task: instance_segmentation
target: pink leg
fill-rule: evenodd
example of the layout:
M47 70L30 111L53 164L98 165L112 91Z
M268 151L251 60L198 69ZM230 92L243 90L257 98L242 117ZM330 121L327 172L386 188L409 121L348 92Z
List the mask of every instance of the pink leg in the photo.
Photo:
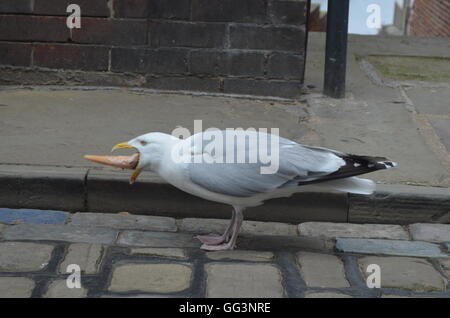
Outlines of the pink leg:
M210 245L212 244L206 244L206 243L201 246L201 249L208 251L233 250L235 246L237 238L243 221L243 217L242 210L241 208L235 208L235 211L236 215L234 224L231 231L231 237L229 241L218 244Z
M234 224L236 220L236 214L234 208L232 212L232 217L230 222L227 228L223 234L221 235L214 234L204 235L200 235L194 237L198 239L204 244L211 245L218 245L229 241L232 228L234 227Z

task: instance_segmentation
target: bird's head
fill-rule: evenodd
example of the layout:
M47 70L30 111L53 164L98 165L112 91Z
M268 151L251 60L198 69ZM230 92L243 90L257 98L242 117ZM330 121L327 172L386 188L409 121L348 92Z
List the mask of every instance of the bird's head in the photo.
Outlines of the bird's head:
M136 153L130 156L91 156L89 155L83 156L87 159L99 163L125 169L130 169L134 170L130 178L130 184L134 183L142 170L146 170L155 171L161 161L161 159L165 152L170 149L174 142L179 141L179 139L171 135L157 132L152 132L139 136L128 141L116 144L111 151L118 149L132 149L136 150Z

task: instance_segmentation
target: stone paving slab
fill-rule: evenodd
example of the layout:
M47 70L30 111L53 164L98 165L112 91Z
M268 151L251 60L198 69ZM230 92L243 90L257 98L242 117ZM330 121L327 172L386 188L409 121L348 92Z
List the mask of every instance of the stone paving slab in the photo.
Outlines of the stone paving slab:
M118 232L115 230L107 228L96 228L92 227L90 228L78 226L54 224L55 225L45 224L24 224L13 225L5 230L2 237L7 240L44 240L63 241L87 243L110 244L116 239Z
M68 212L49 210L20 209L16 209L0 208L0 222L8 224L28 223L49 224L64 224L69 214Z
M417 223L409 226L410 232L413 240L421 241L436 242L446 242L450 241L450 224L435 224Z
M39 271L45 268L50 261L54 246L46 244L31 243L25 242L0 242L0 272L16 272Z
M325 292L309 292L305 293L305 298L352 298L352 296L345 294L341 293Z
M409 98L413 99L415 101L415 105L420 113L424 114L445 115L449 115L448 103L444 102L450 100L450 93L449 89L445 87L439 88L436 87L432 88L427 88L418 86L405 88L405 91Z
M176 248L185 247L200 247L200 242L195 239L193 235L184 233L156 232L130 231L124 231L120 236L117 243L120 245L128 246L147 247L178 247Z
M110 244L116 239L118 232L114 230L105 228L88 228L70 225L52 224L39 224L24 223L16 225L7 228L2 237L7 240L36 240L38 241L43 240L62 241L86 243Z
M78 288L69 288L65 279L61 279L59 280L55 280L50 283L47 290L43 296L45 298L83 298L87 297L87 291L84 287Z
M111 283L108 290L114 292L126 292L132 291L151 292L162 293L179 292L188 288L190 283L192 272L191 267L186 264L177 264L167 263L165 264L125 264L117 266L114 270L112 276Z
M370 274L365 271L370 264L376 264L380 266L381 273L381 288L392 288L418 292L443 291L446 289L447 282L430 263L422 259L406 257L384 257L370 256L366 257L360 258L358 262L362 273L366 278Z
M346 238L368 238L391 239L408 240L409 238L408 232L400 225L372 224L360 224L342 223L320 222L306 222L298 225L299 235L304 236L320 237L335 238L339 237Z
M380 297L382 298L436 298L436 296L432 295L426 295L422 294L418 295L415 294L411 295L407 295L389 294L385 294ZM447 298L449 297L444 297Z
M450 125L450 118L446 117L441 118L431 117L429 120L432 127L433 127L436 134L439 139L439 141L443 144L446 149L447 153L450 153L450 133L448 128Z
M148 294L140 294L126 295L122 295L109 294L105 295L102 295L101 298L177 298L181 296L173 295L168 295Z
M233 250L231 251L222 251L210 252L206 253L207 257L212 260L230 260L251 261L271 261L274 256L272 252L257 251L245 250Z
M131 249L131 254L134 255L145 255L149 256L166 257L170 258L187 259L186 251L184 249L180 248L135 248Z
M275 222L247 221L244 220L241 230L241 234L266 235L297 235L297 230L295 225L285 223ZM179 226L181 231L187 232L208 234L211 233L223 233L230 222L230 220L216 219L190 218L184 218L179 221Z
M335 288L341 288L350 287L349 283L346 279L344 266L341 260L337 257L333 255L313 253L302 252L298 254L297 259L300 267L300 271L305 282L310 287Z
M60 264L59 271L61 273L67 273L68 266L72 264L76 264L80 266L81 271L87 274L94 274L99 272L101 264L102 259L105 252L106 247L100 244L74 243L69 246L67 253L64 258L62 263Z
M449 256L441 252L439 245L427 242L395 240L373 239L342 238L341 238L336 239L336 249L343 252L350 253L373 254L395 255L404 256L429 257L440 257L447 258Z
M127 229L153 231L163 231L176 232L177 228L174 218L154 216L132 215L113 214L93 213L84 213L77 213L72 216L70 224L81 226L89 226L104 227L116 229Z
M28 298L30 297L35 286L34 280L28 278L22 277L0 277L0 298Z
M270 250L274 251L289 250L303 250L325 252L330 252L334 250L334 240L312 237L308 237L272 235L240 235L237 240L236 244L238 249L251 250Z
M207 287L206 296L214 298L218 297L233 298L245 297L252 298L274 298L283 297L283 288L281 282L281 275L278 269L272 265L264 264L245 264L223 263L211 263L206 265L207 281Z

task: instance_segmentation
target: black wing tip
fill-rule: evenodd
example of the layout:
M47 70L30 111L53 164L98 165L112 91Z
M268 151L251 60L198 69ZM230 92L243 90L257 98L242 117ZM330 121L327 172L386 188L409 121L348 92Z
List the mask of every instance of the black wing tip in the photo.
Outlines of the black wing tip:
M381 162L377 162L376 164L384 166L386 170L387 169L392 168L397 166L398 164L396 162L390 161L383 161Z
M313 180L304 182L299 182L298 185L302 185L316 183L338 179L351 177L368 173L380 170L392 168L397 166L397 163L386 158L382 157L359 156L357 155L346 155L341 157L341 158L345 160L345 165L335 172L328 175L323 176L318 179Z
M386 158L382 157L361 156L355 155L350 155L346 157L344 157L344 161L346 158L347 164L352 164L356 167L360 165L364 166L370 169L376 170L387 169L395 167L399 164Z

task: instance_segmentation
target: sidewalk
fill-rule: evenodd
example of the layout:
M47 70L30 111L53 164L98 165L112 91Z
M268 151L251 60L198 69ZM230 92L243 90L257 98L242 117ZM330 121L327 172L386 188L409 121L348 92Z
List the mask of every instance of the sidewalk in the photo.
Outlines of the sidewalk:
M409 39L354 36L349 37L347 98L342 100L331 99L321 95L324 37L319 33L312 33L310 38L306 78L310 91L300 100L207 96L203 94L175 94L141 89L44 87L24 88L3 87L0 91L0 147L4 150L0 154L0 207L58 209L70 211L99 211L106 212L126 210L131 212L164 216L226 218L230 208L185 195L150 173L144 173L132 188L127 183L128 173L100 167L83 159L84 154L107 154L113 145L150 131L170 132L179 125L193 131L194 120L202 120L203 128L279 128L282 136L307 144L327 147L350 153L385 156L399 163L397 168L373 173L367 176L378 182L378 191L372 196L310 194L272 201L247 213L247 218L256 220L292 222L317 221L387 223L407 224L417 222L450 222L448 199L450 195L450 128L449 83L444 76L428 78L424 74L440 74L443 65L450 63L444 59L435 62L427 60L428 56L450 58L445 39ZM408 71L411 65L394 56L410 56L411 52L424 58L413 63L422 65L420 81L416 70ZM400 70L393 68L392 55L397 59L394 64L403 65ZM387 60L378 55L390 55ZM282 210L286 213L272 213Z
M320 95L323 70L324 39L321 33L311 33L308 51L306 83L313 86L301 101L290 101L235 98L197 95L167 94L153 91L126 89L51 88L13 89L5 85L0 92L0 147L9 150L0 152L0 164L99 168L83 159L84 154L109 152L112 145L150 131L160 131L169 133L179 125L193 131L194 120L203 120L203 130L210 127L227 128L246 127L263 128L279 128L282 136L308 144L328 147L346 152L386 156L400 164L396 169L372 173L371 177L381 183L450 187L450 136L446 127L450 127L449 82L419 82L414 79L415 69L407 80L397 81L378 78L375 71L364 66L368 55L409 55L450 57L446 43L447 39L405 39L376 37L350 36L349 43L347 98L342 100L331 99ZM443 60L446 65L450 65L450 60ZM416 63L427 63L421 59Z
M360 225L341 223L309 222L296 225L289 224L245 221L242 233L238 240L238 250L206 253L199 249L199 242L193 238L194 234L223 231L227 223L223 220L138 216L134 215L0 209L0 297L237 297L417 297L449 297L450 257L449 251L450 225L438 224L414 224L409 226L368 224ZM367 288L366 280L371 273L366 270L371 263L380 266L381 288ZM81 268L81 288L68 289L66 280L73 271L73 263Z

